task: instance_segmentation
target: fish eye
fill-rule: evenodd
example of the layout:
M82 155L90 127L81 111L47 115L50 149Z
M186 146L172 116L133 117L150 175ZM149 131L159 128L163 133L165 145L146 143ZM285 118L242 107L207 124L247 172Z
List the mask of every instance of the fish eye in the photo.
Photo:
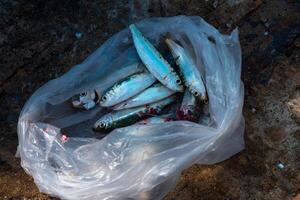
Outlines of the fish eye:
M103 122L100 123L100 128L104 128L105 127L105 123Z
M180 78L179 80L178 78L176 81L177 84L180 84L181 82Z
M80 96L86 96L87 94L87 92L84 92L80 93Z
M104 96L102 98L103 101L107 100L107 98L108 97Z
M196 90L194 93L195 96L198 96L199 94Z

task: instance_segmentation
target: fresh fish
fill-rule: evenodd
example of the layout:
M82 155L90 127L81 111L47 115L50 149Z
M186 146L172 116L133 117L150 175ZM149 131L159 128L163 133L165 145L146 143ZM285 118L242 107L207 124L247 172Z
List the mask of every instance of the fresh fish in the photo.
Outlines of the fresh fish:
M135 107L156 102L170 96L176 92L174 91L169 89L159 83L157 83L150 87L145 90L139 94L125 101L118 104L111 109L116 110L120 110L122 109Z
M73 107L78 108L83 108L87 110L89 110L96 106L97 103L99 103L100 99L99 97L101 97L101 92L96 88L92 90L89 90L80 94L77 96L73 97L73 99L72 103Z
M175 118L170 115L163 115L161 116L156 116L145 119L136 123L136 124L141 125L157 124L171 121L175 121Z
M195 97L190 91L186 89L184 93L183 99L181 104L179 108L176 112L176 115L178 119L182 120L186 120L190 121L197 122L198 119L200 115L200 106Z
M96 83L94 87L85 91L80 94L77 94L72 97L72 104L74 108L80 108L84 109L89 110L95 107L100 101L102 97L103 92L112 86L111 82L111 78L108 78L101 81L101 85L100 83ZM145 69L144 65L140 62L134 62L121 67L121 69L109 75L111 76L116 80L122 80L127 77L133 74L138 73L145 71Z
M176 43L172 40L170 39L166 39L166 42L176 62L183 77L185 86L192 92L192 94L204 101L207 99L205 86L200 72L190 56L185 50L184 48Z
M169 104L175 101L175 96L171 96L158 102L148 105L146 105L139 107L135 108L131 108L118 111L113 111L101 117L94 125L94 130L96 131L100 131L111 130L115 128L124 127L133 124L147 116L151 116L159 114L164 107Z
M115 85L104 94L100 102L100 105L104 107L108 107L113 106L141 92L151 85L156 81L155 77L151 74L147 72L141 72L143 73L138 73L130 76L128 77L124 80L115 84Z
M181 81L179 77L174 70L170 65L161 55L149 41L145 38L134 24L133 24L129 26L129 28L131 32L135 47L139 56L146 67L161 83L170 89L176 91L183 91L183 86L181 85Z

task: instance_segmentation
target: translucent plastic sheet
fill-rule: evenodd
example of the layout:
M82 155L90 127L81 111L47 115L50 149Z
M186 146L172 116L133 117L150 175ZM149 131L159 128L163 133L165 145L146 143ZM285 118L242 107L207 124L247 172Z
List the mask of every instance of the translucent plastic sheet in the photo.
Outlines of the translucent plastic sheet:
M114 83L139 69L125 67L139 59L134 47L129 30L126 29L116 34L108 40L82 63L73 67L69 72L54 80L50 81L35 92L25 105L20 116L18 126L19 145L18 154L21 158L22 167L33 177L40 191L64 199L90 200L95 199L160 199L175 186L181 171L195 163L206 164L212 164L228 158L244 148L243 134L244 130L244 120L242 115L243 99L243 85L240 78L241 70L241 53L237 29L229 35L222 35L213 27L199 17L178 16L169 18L152 18L137 23L138 29L157 47L165 35L180 42L186 48L196 61L197 65L203 74L209 98L209 111L214 126L210 126L184 121L177 121L160 124L133 126L117 129L106 135L97 135L91 129L92 125L101 115L104 111L100 107L87 111L73 109L68 101L73 95L92 87L96 86L104 91Z

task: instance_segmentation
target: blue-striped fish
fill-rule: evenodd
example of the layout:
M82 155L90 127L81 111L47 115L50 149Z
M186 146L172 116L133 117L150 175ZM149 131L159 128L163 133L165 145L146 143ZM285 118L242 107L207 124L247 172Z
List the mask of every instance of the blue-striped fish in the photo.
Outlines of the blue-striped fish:
M140 107L126 109L117 111L113 111L101 117L94 125L94 130L96 131L100 131L111 130L116 128L128 126L133 124L147 116L153 116L159 114L164 107L169 104L175 101L175 96L171 96L160 101L149 105L145 105Z
M181 85L181 81L179 77L174 70L170 65L155 48L142 34L134 24L133 24L129 26L129 28L131 32L134 44L138 54L144 64L149 71L151 73L164 85L170 89L176 91L183 91L183 86Z
M148 72L141 72L143 73L138 73L130 76L128 77L124 80L115 84L115 85L104 94L100 102L100 105L104 107L108 107L113 106L141 92L154 83L156 80L154 76Z
M157 83L150 87L145 90L139 94L125 101L118 104L111 109L116 110L118 110L135 107L156 102L170 96L176 92L172 90L171 90L159 83Z
M179 67L180 72L184 80L184 83L186 87L190 90L192 94L204 101L207 99L206 93L206 89L200 72L195 64L193 60L185 49L170 39L166 39L166 42L176 62Z
M95 107L100 101L104 92L114 84L115 83L110 83L112 79L116 81L124 80L127 77L131 75L136 73L140 73L146 70L144 66L141 62L136 62L128 64L127 64L121 67L121 69L109 75L113 78L109 77L97 83L92 87L83 91L82 93L74 95L71 100L74 108L80 108L84 109L89 110Z

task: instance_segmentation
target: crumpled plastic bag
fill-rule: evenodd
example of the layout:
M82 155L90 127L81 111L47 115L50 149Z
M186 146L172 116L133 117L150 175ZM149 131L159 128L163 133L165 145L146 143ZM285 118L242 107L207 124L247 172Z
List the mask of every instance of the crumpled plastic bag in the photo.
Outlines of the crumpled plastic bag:
M134 47L129 29L125 29L115 35L108 40L82 63L73 67L70 71L58 78L50 81L35 92L25 105L21 113L18 124L18 135L19 139L18 154L21 158L22 167L32 176L40 191L64 199L90 200L95 199L160 199L175 186L182 170L196 163L203 164L213 164L226 159L240 151L244 148L244 120L242 112L244 93L243 84L240 78L241 72L241 52L238 37L238 31L234 30L230 35L222 35L212 26L199 17L176 16L168 18L150 18L137 23L138 29L156 46L162 43L161 38L167 35L179 42L186 48L195 60L204 77L209 99L210 125L185 121L177 121L160 124L133 126L117 129L106 135L96 134L91 130L92 124L103 114L103 108L98 106L90 111L83 111L72 108L68 99L74 95L87 89L97 87L104 91L117 81L125 77L136 69L125 67L139 59Z

